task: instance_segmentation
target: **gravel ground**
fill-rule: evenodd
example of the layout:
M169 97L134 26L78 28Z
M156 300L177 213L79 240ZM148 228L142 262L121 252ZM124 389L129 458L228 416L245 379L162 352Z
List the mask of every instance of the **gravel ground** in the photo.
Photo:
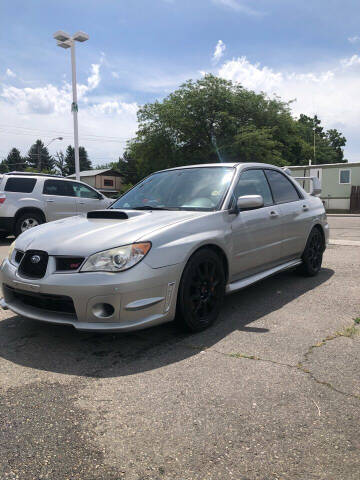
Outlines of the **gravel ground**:
M206 480L284 480L358 480L360 469L360 383L359 379L360 343L359 326L355 326L354 319L360 316L360 247L330 246L325 254L324 268L317 278L305 279L292 272L283 273L231 296L227 297L218 323L206 332L185 336L170 324L132 334L104 335L77 332L70 328L50 326L21 318L7 311L0 311L0 479L49 480Z

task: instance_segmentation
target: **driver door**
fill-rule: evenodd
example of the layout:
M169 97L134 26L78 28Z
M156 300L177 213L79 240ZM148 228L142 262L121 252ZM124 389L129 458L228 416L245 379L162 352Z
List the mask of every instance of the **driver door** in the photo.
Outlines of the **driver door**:
M262 195L265 205L261 208L239 212L234 218L232 225L232 232L233 254L232 263L233 269L233 277L232 281L243 278L275 266L280 263L281 255L281 246L283 238L283 227L280 209L274 203L268 182L262 169L250 169L242 172L234 192L234 202L239 196L248 195Z

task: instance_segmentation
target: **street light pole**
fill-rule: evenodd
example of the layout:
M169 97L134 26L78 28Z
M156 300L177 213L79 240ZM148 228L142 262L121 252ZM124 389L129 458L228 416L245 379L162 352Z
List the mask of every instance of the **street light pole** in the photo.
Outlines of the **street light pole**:
M78 130L78 117L77 92L76 69L75 46L75 42L73 39L71 42L71 53L72 75L72 84L73 102L71 108L73 114L74 134L74 141L75 163L75 168L76 180L80 182L80 168L79 153Z
M40 173L41 171L41 150L40 143L38 143L38 169ZM63 137L55 137L47 144L42 148L47 148L50 144L56 140L63 140Z
M80 31L71 36L67 33L63 31L57 31L53 36L57 41L58 46L65 49L70 48L71 50L72 79L72 89L73 99L72 103L71 110L73 114L74 134L75 169L76 180L80 181L80 168L79 153L78 130L78 114L77 93L76 70L75 45L75 41L84 42L89 39L89 35L85 33Z

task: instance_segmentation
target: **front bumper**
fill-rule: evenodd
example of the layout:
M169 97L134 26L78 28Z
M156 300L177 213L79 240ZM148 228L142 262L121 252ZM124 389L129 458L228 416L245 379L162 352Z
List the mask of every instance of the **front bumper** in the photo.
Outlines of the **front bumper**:
M148 327L173 320L175 314L177 290L182 270L182 265L178 264L161 268L153 269L143 262L128 271L116 273L97 272L71 273L53 273L45 275L43 279L27 279L18 275L17 268L5 258L2 265L0 273L4 296L1 306L25 317L56 324L71 325L79 330L92 331L129 331ZM33 297L39 297L57 296L70 297L73 303L74 308L73 312L49 309L28 303L25 299L29 294ZM110 314L105 317L99 313L98 305L111 305Z

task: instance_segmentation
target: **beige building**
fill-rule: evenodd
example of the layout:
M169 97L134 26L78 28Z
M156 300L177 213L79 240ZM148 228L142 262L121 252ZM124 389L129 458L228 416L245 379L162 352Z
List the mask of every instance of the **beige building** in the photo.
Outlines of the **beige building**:
M107 196L114 197L118 195L121 189L122 182L122 178L121 174L114 170L110 169L103 169L99 170L80 171L80 180L92 186ZM68 176L71 178L75 178L77 175L73 174Z

